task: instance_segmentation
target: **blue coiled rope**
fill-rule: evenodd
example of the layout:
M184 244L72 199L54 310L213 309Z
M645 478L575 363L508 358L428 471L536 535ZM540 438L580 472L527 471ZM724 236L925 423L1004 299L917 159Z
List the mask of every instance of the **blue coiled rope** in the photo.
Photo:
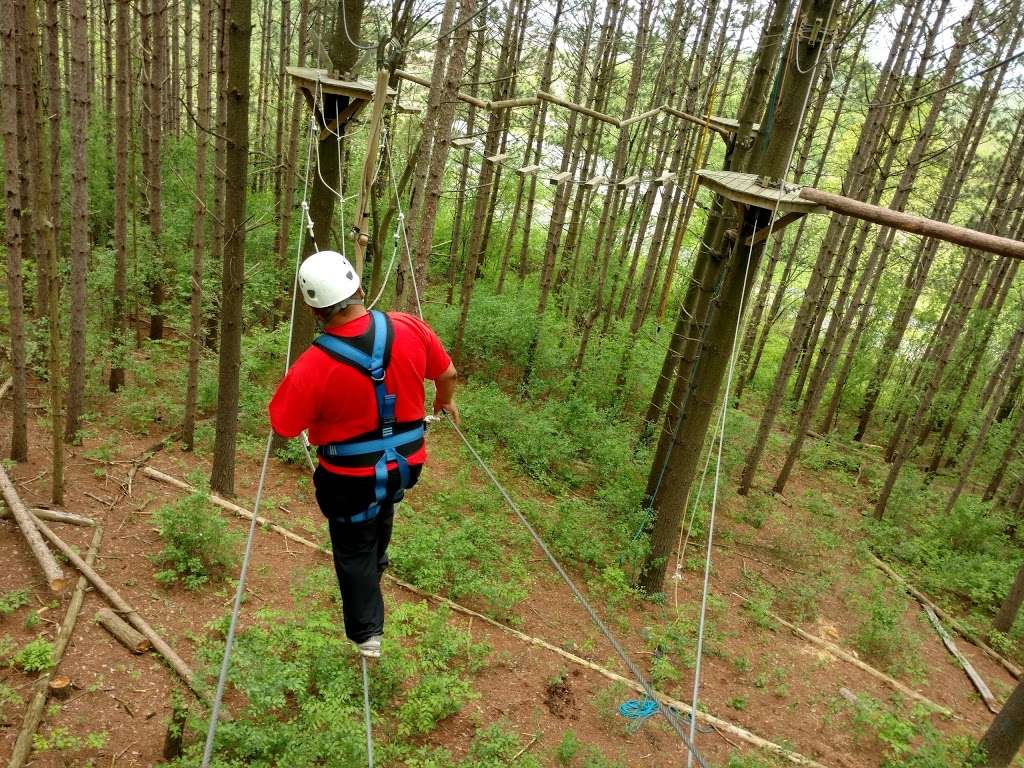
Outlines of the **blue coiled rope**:
M634 732L640 728L646 720L659 713L659 705L654 699L646 698L642 699L629 699L620 704L618 711L620 715L631 721L627 727L630 732ZM690 717L688 712L680 712L672 706L670 710L685 722L689 722ZM715 730L712 726L698 726L698 731L706 734Z

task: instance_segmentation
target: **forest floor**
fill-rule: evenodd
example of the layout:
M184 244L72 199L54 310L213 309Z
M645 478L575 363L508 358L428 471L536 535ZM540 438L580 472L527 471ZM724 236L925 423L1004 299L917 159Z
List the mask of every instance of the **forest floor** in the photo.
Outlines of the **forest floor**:
M868 768L891 758L895 737L885 728L889 711L920 728L909 738L920 744L935 733L979 736L992 719L962 670L951 658L916 603L909 602L867 561L861 518L869 507L859 470L798 467L784 499L757 493L746 499L726 492L720 511L701 692L702 709L832 768ZM658 716L631 731L617 707L636 693L556 654L466 616L451 612L448 621L491 649L484 662L471 673L472 696L460 710L421 738L424 744L445 746L457 761L465 758L480 728L495 722L518 737L521 753L546 766L679 766L684 753L678 738ZM431 430L429 467L396 516L394 567L405 578L402 559L417 554L411 537L417 527L479 521L500 545L501 558L460 560L479 586L448 591L455 600L628 677L612 650L528 538L512 531L519 525L446 424ZM192 591L154 581L161 541L151 516L155 509L181 501L182 492L137 473L129 496L124 492L127 469L162 433L140 434L99 413L83 442L68 452L65 509L94 518L105 528L96 568L195 669L204 669L198 649L230 607L234 583L226 580ZM48 708L32 766L142 766L159 764L177 678L155 655L132 656L91 619L104 601L91 590L60 669L76 685L71 697ZM663 605L642 601L575 568L569 569L662 692L689 702L703 563L703 548L690 544L679 580L669 580ZM9 652L38 637L54 638L71 590L58 597L49 593L13 521L0 520L0 593L28 589L29 604L0 620L0 636ZM262 528L257 535L242 620L243 632L260 608L302 613L296 589L317 568L324 579L333 579L328 558ZM327 539L305 469L273 461L261 514L318 543ZM817 649L766 616L769 610L846 649L875 648L871 662L958 715L958 720L923 714L874 677ZM11 470L19 492L30 507L49 500L49 438L41 408L30 422L31 460ZM4 663L0 675L0 756L9 754L34 677ZM782 764L764 753L716 732L701 732L697 744L713 765L748 767ZM174 443L151 458L150 465L177 478L208 476L205 454L186 454ZM1001 700L1014 680L968 642L958 645ZM494 464L513 494L544 510L545 494L493 454ZM239 453L237 503L251 508L260 463L251 450ZM52 523L57 534L84 552L92 530ZM423 599L387 581L384 589L389 608ZM526 566L520 582L501 569L501 560ZM448 553L445 546L418 555L435 559L442 570ZM29 403L41 403L45 391L34 381ZM9 414L0 408L0 435L9 431ZM232 517L231 527L243 534L248 522ZM776 468L778 443L763 468ZM523 584L526 596L501 593ZM738 593L753 598L746 608Z

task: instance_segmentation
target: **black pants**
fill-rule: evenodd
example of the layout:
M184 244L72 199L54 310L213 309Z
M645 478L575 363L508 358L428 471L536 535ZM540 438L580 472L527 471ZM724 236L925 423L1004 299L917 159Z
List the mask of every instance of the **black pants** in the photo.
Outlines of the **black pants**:
M355 523L349 521L350 517L366 510L375 500L374 477L351 477L336 474L318 467L313 475L318 505L328 521L335 567L341 594L346 636L358 644L384 631L384 605L380 587L380 579L389 562L387 552L391 537L395 504L389 500L383 503L377 516L371 520ZM388 500L392 499L401 484L399 473L393 469L388 478ZM409 487L416 484L422 466L411 466Z

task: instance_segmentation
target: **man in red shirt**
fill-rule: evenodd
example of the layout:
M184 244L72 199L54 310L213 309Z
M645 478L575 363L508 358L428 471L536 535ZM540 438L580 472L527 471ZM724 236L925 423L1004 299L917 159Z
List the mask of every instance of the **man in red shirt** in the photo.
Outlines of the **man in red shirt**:
M424 321L407 314L366 310L358 276L347 259L335 251L320 251L301 264L297 284L324 331L292 365L268 406L273 431L285 438L294 438L307 429L310 443L318 447L319 464L313 475L318 504L328 521L335 566L341 592L346 633L364 656L379 657L385 609L379 581L388 563L387 549L391 536L395 505L417 480L427 456L424 434L424 379L436 381L435 414L446 412L457 422L458 411L453 398L457 372L436 334Z

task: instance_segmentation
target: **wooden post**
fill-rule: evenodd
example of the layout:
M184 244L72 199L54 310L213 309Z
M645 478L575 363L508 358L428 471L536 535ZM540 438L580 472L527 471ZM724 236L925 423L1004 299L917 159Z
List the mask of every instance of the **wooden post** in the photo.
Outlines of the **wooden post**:
M366 149L353 226L355 243L354 248L356 273L361 275L363 270L366 247L369 240L368 227L368 207L378 165L378 148L382 125L383 108L387 99L389 72L382 68L377 74Z
M0 465L0 490L8 508L15 519L43 572L52 591L58 592L63 590L67 585L68 581L34 525L32 516L21 500L13 484L2 465Z
M994 235L947 223L874 205L806 186L800 193L800 197L824 206L835 212L862 220L927 237L931 237L973 249L1024 261L1024 242Z

